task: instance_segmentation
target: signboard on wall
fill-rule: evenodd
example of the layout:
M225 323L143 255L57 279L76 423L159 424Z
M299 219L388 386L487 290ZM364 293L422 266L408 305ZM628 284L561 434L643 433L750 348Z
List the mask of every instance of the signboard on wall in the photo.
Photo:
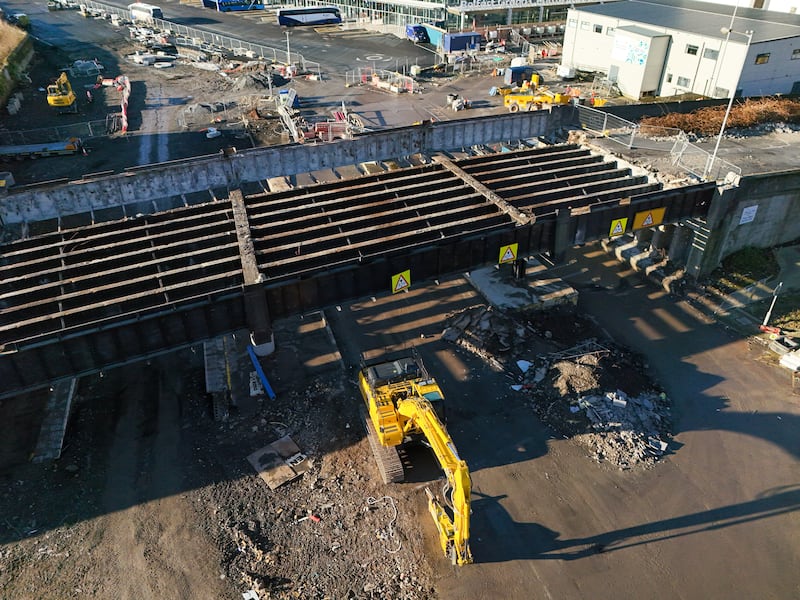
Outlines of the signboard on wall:
M748 223L753 222L757 213L758 205L752 205L744 208L740 219L739 224L740 225Z
M649 40L641 38L637 39L626 35L617 30L614 40L614 45L611 54L612 60L622 63L643 66L646 64L650 46Z

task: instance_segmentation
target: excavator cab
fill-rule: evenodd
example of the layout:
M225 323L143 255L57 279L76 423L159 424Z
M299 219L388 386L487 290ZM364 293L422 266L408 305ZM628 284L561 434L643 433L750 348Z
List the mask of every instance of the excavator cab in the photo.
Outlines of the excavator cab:
M415 394L422 396L431 404L440 420L445 423L445 406L443 394L433 378L428 374L421 360L417 354L399 356L393 360L386 360L368 365L362 360L363 373L370 388L374 390L379 389L393 389L393 395L395 399L405 398ZM409 382L426 384L412 386Z
M77 113L78 106L76 97L66 73L62 72L59 78L52 84L47 87L47 101L50 106L58 109L62 112L73 112Z

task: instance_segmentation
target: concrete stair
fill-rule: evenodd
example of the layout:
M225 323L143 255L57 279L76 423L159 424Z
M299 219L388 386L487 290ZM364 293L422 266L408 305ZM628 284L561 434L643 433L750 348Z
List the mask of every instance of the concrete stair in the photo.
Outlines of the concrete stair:
M669 293L678 293L684 284L685 271L675 267L659 251L653 251L649 248L641 248L635 238L630 234L601 241L604 251L616 257L620 262L629 264L633 269L643 274L651 281Z

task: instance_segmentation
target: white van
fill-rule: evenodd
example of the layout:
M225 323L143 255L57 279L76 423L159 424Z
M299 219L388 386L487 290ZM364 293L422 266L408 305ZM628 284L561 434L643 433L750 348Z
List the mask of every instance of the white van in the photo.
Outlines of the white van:
M163 13L160 7L144 3L133 3L133 4L128 5L131 21L151 22L155 19L163 19Z

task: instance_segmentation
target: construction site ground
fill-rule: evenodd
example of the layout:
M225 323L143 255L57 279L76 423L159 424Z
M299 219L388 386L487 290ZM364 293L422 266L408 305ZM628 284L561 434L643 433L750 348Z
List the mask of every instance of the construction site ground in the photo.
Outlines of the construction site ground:
M441 336L455 316L487 304L465 278L456 277L400 294L366 299L276 324L277 353L262 363L278 397L243 401L224 422L214 421L205 390L201 347L80 380L61 459L51 464L28 463L0 473L0 596L17 599L114 598L144 600L167 598L239 598L251 589L261 598L549 598L786 598L800 596L799 554L799 409L786 371L758 360L764 349L717 326L707 313L644 282L592 245L547 272L567 280L579 291L578 314L559 312L522 321L524 344L513 335L477 354ZM424 487L441 488L440 472L424 447L405 454L408 483L382 486L359 421L354 369L361 351L375 354L412 345L417 346L448 397L448 428L473 477L472 565L455 568L441 555L425 502ZM218 102L230 83L219 75L187 66L158 70L122 62L132 45L99 22L88 45L72 43L36 59L18 120L0 117L4 129L26 129L54 122L39 88L67 61L97 57L110 75L127 74L133 82L131 109L137 134L114 140L89 140L89 154L10 165L22 184L123 168L249 144L234 134L208 140L203 131L175 132L172 128L188 103ZM502 112L501 99L487 94L498 79L487 75L428 82L422 94L396 96L362 87L345 88L343 80L294 81L306 116L317 119L346 103L371 127L402 125L429 118L459 118ZM569 416L596 381L632 396L648 388L666 394L671 414L660 439L668 444L664 454L632 467L601 458L585 437L587 422ZM536 398L516 365L591 340L616 350L619 364L602 372L585 363L548 382L562 386ZM254 472L246 456L288 433L308 457L310 470L273 491ZM99 118L117 102L111 89L76 118ZM454 113L444 107L448 92L478 100L469 111ZM773 148L776 158L791 159L782 142ZM24 399L42 407L46 394Z
M476 353L442 335L455 318L487 303L464 277L355 302L276 324L277 353L262 361L277 399L246 397L224 422L214 422L204 391L201 348L81 380L62 458L52 464L27 464L2 474L0 588L8 598L237 598L253 589L259 598L487 598L502 591L502 598L737 597L789 598L798 595L800 576L795 566L798 549L798 405L785 372L755 359L760 353L684 301L643 282L593 245L576 252L547 275L566 278L579 293L578 311L523 316L504 314L483 337L484 351ZM353 382L359 353L373 354L415 345L447 394L449 430L473 477L472 534L473 566L453 567L441 554L422 488L438 490L442 482L430 452L421 447L405 454L407 483L382 485L357 416L361 401ZM624 467L602 460L566 422L541 422L530 390L514 390L524 379L517 363L589 340L618 349L618 367L608 370L602 384L635 395L644 387L665 391L671 408L667 451L653 463ZM246 456L288 433L309 459L309 471L272 491L254 472ZM553 381L572 399L586 382L584 366Z

